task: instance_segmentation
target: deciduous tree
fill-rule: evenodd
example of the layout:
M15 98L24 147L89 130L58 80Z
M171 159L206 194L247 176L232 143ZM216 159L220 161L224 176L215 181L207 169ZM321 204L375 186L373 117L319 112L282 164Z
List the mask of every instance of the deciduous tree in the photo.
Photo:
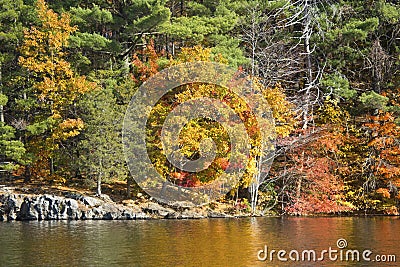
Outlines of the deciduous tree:
M36 156L33 166L33 174L39 177L48 177L54 175L54 163L55 153L62 141L75 136L83 129L83 122L80 118L72 117L69 112L69 108L79 96L93 89L96 84L88 82L84 76L76 75L72 69L70 63L66 60L67 54L65 50L68 44L68 38L77 28L70 25L70 17L66 14L59 15L52 10L48 8L44 0L38 0L36 7L39 23L24 32L24 42L20 48L21 54L19 58L19 64L27 70L33 82L32 91L37 102L37 109L36 114L27 129L32 135L28 146Z

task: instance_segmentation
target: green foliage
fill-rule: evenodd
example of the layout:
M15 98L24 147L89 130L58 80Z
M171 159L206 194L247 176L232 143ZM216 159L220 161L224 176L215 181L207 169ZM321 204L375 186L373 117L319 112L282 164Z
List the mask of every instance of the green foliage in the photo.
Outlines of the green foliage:
M7 104L8 100L7 96L1 93L0 94L0 104L1 106L5 106Z
M113 22L113 17L111 12L105 9L102 9L98 6L94 4L92 8L72 7L69 11L71 15L71 23L78 25L79 29L84 32L94 32L100 29L97 27L93 28L93 26L98 25L105 25L109 24Z
M219 55L228 60L228 65L236 67L243 65L247 65L248 61L245 57L243 52L240 46L240 42L238 39L222 35L217 35L210 37L211 41L216 44L211 50L214 56L219 56Z
M359 99L366 109L376 109L385 110L387 104L389 100L387 97L380 95L372 91L372 92L367 93L363 93L359 98Z
M369 33L375 31L377 28L379 24L379 19L377 18L367 18L369 19L361 20L352 20L348 23L344 25L344 26L341 30L341 35L347 42L354 41L361 41L366 39Z
M41 135L43 134L54 125L54 120L52 120L49 118L46 120L44 120L39 122L33 123L27 126L26 129L30 134L35 135Z
M18 43L22 36L22 24L20 20L21 13L24 6L22 0L11 1L7 0L2 0L4 1L0 1L0 54L15 49L15 47ZM0 55L0 62L3 62Z
M170 11L163 4L164 1L149 1L139 8L145 8L148 14L144 16L139 17L134 20L132 25L130 25L126 28L135 32L140 32L144 29L148 29L151 30L155 28L159 25L161 25L169 20L170 16Z
M0 161L11 162L5 166L0 164L0 168L3 168L7 170L14 169L18 167L18 163L23 164L25 163L24 159L26 150L25 151L24 144L20 141L15 139L15 129L8 125L6 125L2 122L0 122Z
M205 1L201 3L190 1L186 4L186 9L181 11L187 16L177 16L172 18L171 23L162 25L162 31L175 41L181 42L184 41L186 46L191 45L202 45L206 47L211 47L214 55L221 55L226 58L231 66L237 66L245 64L247 61L240 46L240 41L237 37L230 34L238 26L239 18L239 13L241 6L230 1L220 1L216 4L210 1Z
M400 8L399 6L392 3L387 3L387 1L381 0L376 3L378 12L380 13L382 17L385 22L393 24L398 23L398 22L400 18Z
M356 95L356 91L351 89L350 88L349 80L337 73L333 73L335 74L326 74L322 80L321 79L321 84L325 87L327 92L328 92L332 91L334 94L347 100L351 99Z
M86 48L86 49L90 48L94 50L94 51L98 51L106 49L112 42L112 41L96 33L92 34L86 33L80 33L78 32L75 36L71 36L69 40L70 44L68 45L72 48Z
M78 104L82 118L86 122L85 128L81 134L76 150L79 156L76 163L78 169L81 174L89 179L108 181L115 179L125 180L127 177L127 172L121 140L123 110L116 104L116 100L113 94L114 81L110 80L104 80L105 85L104 88L96 90L82 98Z

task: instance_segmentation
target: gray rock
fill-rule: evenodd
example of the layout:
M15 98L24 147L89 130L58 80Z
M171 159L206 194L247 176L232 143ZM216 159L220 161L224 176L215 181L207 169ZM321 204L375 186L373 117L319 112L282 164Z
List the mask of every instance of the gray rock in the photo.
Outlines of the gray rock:
M85 196L80 199L78 199L84 203L82 204L92 207L96 207L100 205L101 205L101 201L95 198L87 196Z
M103 219L104 212L101 206L100 207L96 207L92 208L91 219L96 220Z
M74 199L67 199L65 203L66 205L66 214L68 219L73 220L78 220L80 217L79 207L78 202Z
M79 200L80 200L84 197L80 194L75 193L71 193L67 192L69 193L64 194L65 197L70 199Z
M107 196L102 196L102 199L78 194L66 194L62 197L48 194L42 195L17 194L16 193L0 191L0 221L23 220L122 220L129 220L159 218L182 219L193 219L209 217L216 218L220 218L233 217L226 214L215 212L211 210L207 212L198 209L194 209L186 203L176 203L174 209L163 206L155 202L150 202L138 204L133 202L128 205L124 205L115 203Z
M19 211L23 201L23 198L15 194L9 194L4 198L5 202L4 203L5 207L5 211L7 215L7 220L10 221L16 220L18 216Z
M19 220L37 220L39 219L39 215L37 211L29 198L25 198L24 202L21 205L20 210L18 214L16 219Z
M135 213L135 219L138 220L147 219L151 219L151 217L147 214L143 212L138 212L140 213Z
M180 219L181 217L181 213L174 211L175 212L168 213L167 216L164 217L167 219Z
M106 203L104 203L101 207L103 211L103 219L108 220L110 220L117 219L123 211L120 211L120 210L116 204Z
M206 216L200 213L196 212L192 210L184 210L181 215L182 218L189 219L198 219L205 218Z
M58 219L61 220L66 220L68 219L67 208L66 200L62 200L59 205L60 209L60 211L58 215Z
M179 210L183 210L188 209L195 207L195 205L193 203L185 201L176 201L178 202L171 203L170 206L175 209Z
M88 214L89 216L88 212L90 211L83 210L82 209L81 214L79 218L82 220L88 220L89 219Z
M175 212L174 210L169 208L165 208L159 204L157 203L151 202L142 206L142 210L147 213L158 216L163 217L163 218L166 217L171 213Z
M208 213L208 217L213 218L229 218L234 217L227 214L213 211L209 211Z
M136 215L135 214L132 210L123 210L122 213L120 213L116 219L121 220L131 220L135 219Z
M202 214L191 210L185 210L182 212L176 211L168 214L166 217L168 219L199 219L207 217Z
M56 196L50 195L43 195L38 197L34 197L30 199L31 203L36 211L38 215L38 220L58 220L63 217L62 210L62 205L64 201L62 198Z
M111 198L107 195L105 194L101 194L99 197L100 199L106 202L113 202Z
M6 214L2 206L0 206L0 221L6 221L7 219Z

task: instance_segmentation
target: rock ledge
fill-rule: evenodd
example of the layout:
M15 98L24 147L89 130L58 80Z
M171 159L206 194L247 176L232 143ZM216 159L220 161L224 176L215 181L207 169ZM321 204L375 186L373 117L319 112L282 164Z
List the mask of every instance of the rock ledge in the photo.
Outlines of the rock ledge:
M149 219L194 219L220 217L233 217L226 214L209 211L199 208L188 208L176 206L170 207L165 207L155 202L134 203L130 202L119 204L114 202L106 195L98 196L86 196L74 193L68 193L63 196L59 196L47 194L36 195L30 194L15 193L13 189L3 187L0 191L0 221L12 221L16 220L20 221L61 220L126 220Z

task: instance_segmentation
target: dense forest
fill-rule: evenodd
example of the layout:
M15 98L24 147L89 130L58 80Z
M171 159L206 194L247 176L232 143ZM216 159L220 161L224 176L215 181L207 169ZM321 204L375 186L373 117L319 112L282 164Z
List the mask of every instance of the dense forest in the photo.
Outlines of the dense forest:
M151 76L170 66L186 62L199 61L220 62L247 73L264 94L272 110L276 126L275 158L268 175L264 181L254 181L257 172L256 164L249 164L247 173L224 199L239 209L248 209L258 213L275 212L279 214L356 213L370 213L399 214L400 197L400 4L396 1L370 0L299 0L255 1L211 0L194 1L184 0L62 0L0 0L0 174L2 178L23 179L25 184L59 184L88 187L101 193L101 183L125 182L128 186L128 197L135 197L140 190L129 173L124 156L121 135L124 113L135 91ZM187 127L186 146L188 155L193 155L197 141L206 135L225 135L215 122L197 121ZM180 184L204 184L229 164L222 155L216 160L212 170L201 177L187 176L183 173L160 167L168 178ZM174 94L167 95L155 110L165 115L165 105L184 101L196 94L209 95L213 89L209 86L194 85L188 89L180 89ZM154 143L148 154L159 153ZM154 155L154 164L165 164ZM157 134L157 129L149 129L150 133Z

